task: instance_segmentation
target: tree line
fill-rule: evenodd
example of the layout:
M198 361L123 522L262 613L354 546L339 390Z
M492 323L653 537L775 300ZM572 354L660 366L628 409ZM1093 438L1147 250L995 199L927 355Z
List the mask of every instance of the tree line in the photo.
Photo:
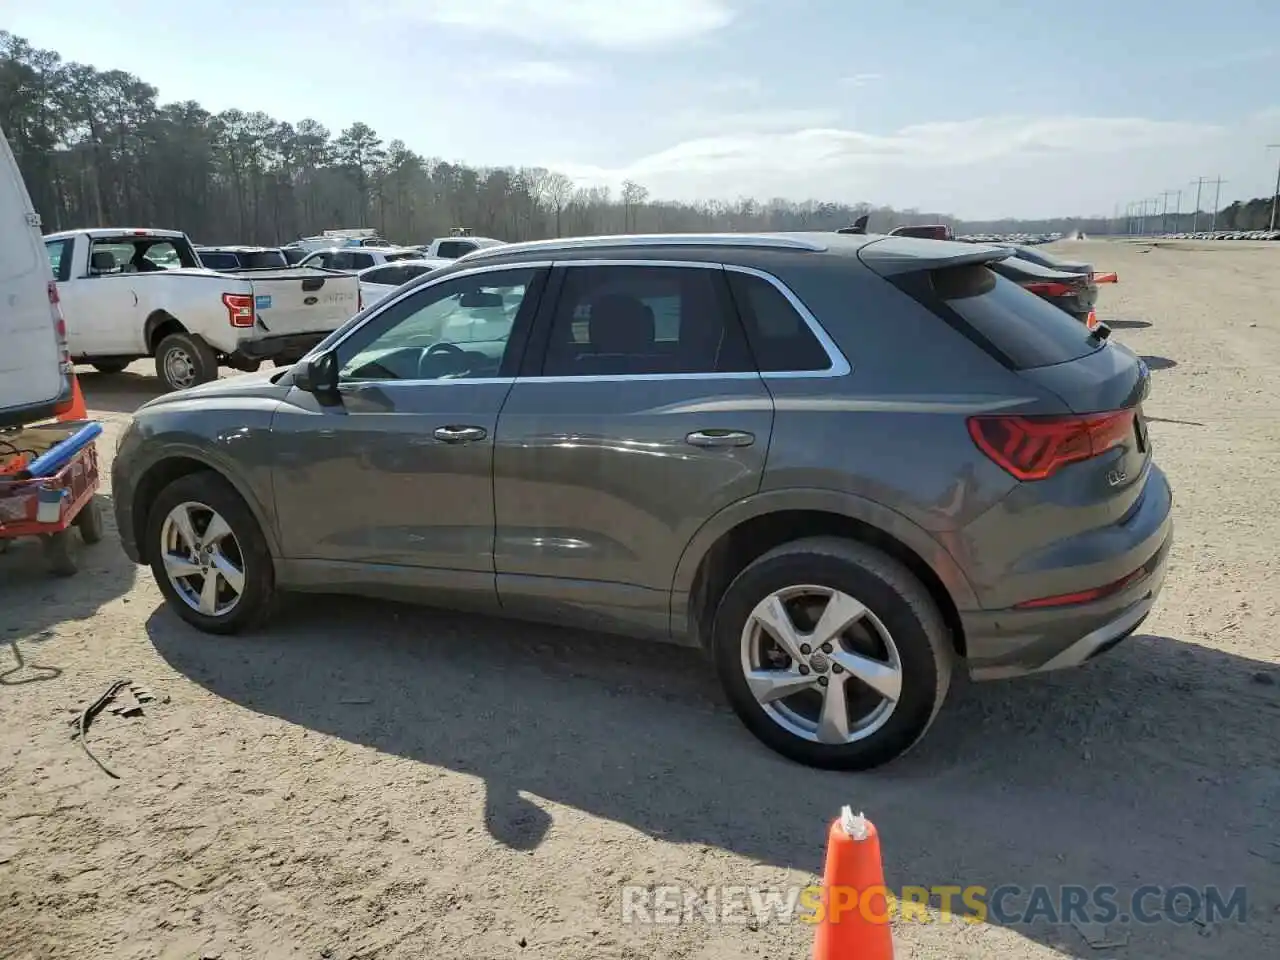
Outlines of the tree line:
M279 244L329 228L363 226L397 242L420 243L460 226L505 241L602 233L837 229L868 213L872 231L904 224L944 222L968 232L1125 232L1123 223L1097 218L962 223L950 215L872 205L778 199L681 203L652 199L644 186L628 181L617 194L606 187L580 187L564 174L541 168L479 168L421 155L396 138L388 142L360 121L335 134L313 118L284 123L260 111L227 110L214 115L195 101L161 104L156 88L132 74L67 61L8 32L0 30L0 120L46 230L125 224L183 229L199 243ZM1219 218L1221 228L1248 230L1262 201L1229 207Z

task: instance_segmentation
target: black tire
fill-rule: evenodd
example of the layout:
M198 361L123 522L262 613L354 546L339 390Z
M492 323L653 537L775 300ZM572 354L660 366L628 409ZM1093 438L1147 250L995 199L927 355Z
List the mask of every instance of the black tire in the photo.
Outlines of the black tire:
M94 361L91 365L99 372L105 374L117 374L123 372L128 366L130 361L126 360L104 360L100 361Z
M719 600L713 628L713 654L721 683L732 706L744 724L760 741L779 753L804 765L828 769L861 770L877 767L904 754L922 738L942 706L949 687L955 659L950 633L931 596L919 581L899 562L864 544L837 538L809 538L785 544L759 557L736 577ZM837 589L858 600L889 630L901 664L902 686L898 703L883 725L862 739L842 744L825 744L806 738L781 726L761 705L749 689L742 662L743 632L756 605L775 591L802 584Z
M171 334L163 338L157 347L155 357L157 376L169 390L178 390L217 379L218 373L217 357L207 343L198 336L184 332ZM190 371L184 376L178 376L179 369Z
M79 568L76 555L74 536L71 529L67 528L56 533L42 536L42 545L44 557L48 571L55 576L68 577L77 573Z
M214 634L233 634L249 629L266 619L272 610L275 592L273 560L265 537L251 510L231 484L213 471L202 471L181 477L164 488L153 502L146 523L146 551L154 577L171 608L184 620L201 631ZM244 573L244 588L237 603L226 613L207 616L189 605L174 586L165 570L162 556L164 548L161 533L164 520L174 508L186 502L200 504L217 512L229 525L238 547Z
M104 536L104 524L102 508L100 499L95 495L82 509L75 519L74 523L78 528L84 543L92 545L100 542Z

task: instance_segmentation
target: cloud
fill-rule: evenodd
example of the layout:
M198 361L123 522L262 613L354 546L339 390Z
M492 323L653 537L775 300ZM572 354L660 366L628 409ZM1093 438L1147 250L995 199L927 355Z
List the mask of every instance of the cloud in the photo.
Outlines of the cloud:
M778 127L760 122L762 115L745 114L738 130L717 128L642 157L618 169L553 164L583 184L619 185L626 178L645 185L654 197L690 200L741 196L866 200L952 212L965 216L1026 215L1107 210L1130 190L1158 190L1182 179L1189 152L1210 150L1231 141L1226 128L1218 125L1133 118L1087 117L993 117L912 125L881 135L819 123Z
M565 45L577 44L610 49L635 50L669 46L696 39L724 28L735 20L735 12L726 0L401 0L397 2L361 3L357 6L363 15L413 18L441 26L505 35L548 44Z
M840 82L845 85L855 87L860 87L869 85L880 81L884 79L883 75L879 73L860 73L840 78Z
M586 74L577 68L565 64L552 61L520 61L495 66L486 74L500 80L533 86L568 86L585 82L587 78Z
M694 136L699 139L728 134L760 134L828 127L836 123L841 115L839 109L819 108L786 108L739 111L720 111L704 108L691 108L675 112L664 120L663 129L676 136Z
M753 77L743 76L727 76L709 80L705 86L705 90L711 94L720 95L754 95L760 93L763 88L761 81Z

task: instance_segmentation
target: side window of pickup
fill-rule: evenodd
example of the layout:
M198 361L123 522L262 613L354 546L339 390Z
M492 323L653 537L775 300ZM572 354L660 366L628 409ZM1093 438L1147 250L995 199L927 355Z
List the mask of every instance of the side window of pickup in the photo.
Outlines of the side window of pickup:
M73 239L69 238L55 241L47 241L45 245L54 279L58 282L66 282L70 280Z

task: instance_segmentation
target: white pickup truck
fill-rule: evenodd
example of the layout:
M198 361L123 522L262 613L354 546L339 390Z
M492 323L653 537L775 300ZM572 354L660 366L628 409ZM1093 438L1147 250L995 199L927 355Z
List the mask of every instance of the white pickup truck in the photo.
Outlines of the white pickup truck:
M103 228L61 232L43 237L66 321L69 353L78 362L90 363L103 372L119 372L136 359L154 356L158 376L169 389L180 389L217 378L219 364L253 372L265 358L281 363L292 362L361 309L358 278L318 269L285 268L244 274L223 273L202 267L189 239L183 232L151 229Z

